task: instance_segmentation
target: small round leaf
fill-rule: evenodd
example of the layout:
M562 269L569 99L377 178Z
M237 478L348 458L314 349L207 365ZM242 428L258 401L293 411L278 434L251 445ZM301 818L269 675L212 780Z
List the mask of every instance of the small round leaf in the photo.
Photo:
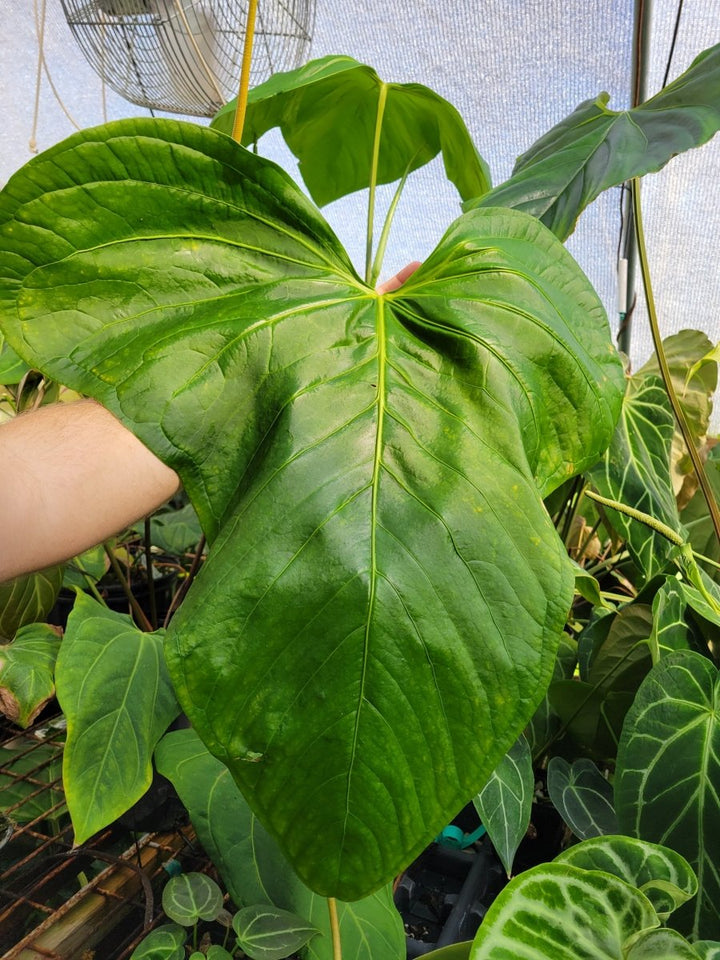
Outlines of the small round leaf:
M199 919L214 920L222 909L223 895L216 882L202 873L190 872L170 879L163 890L162 903L163 909L169 918L184 926L193 926Z

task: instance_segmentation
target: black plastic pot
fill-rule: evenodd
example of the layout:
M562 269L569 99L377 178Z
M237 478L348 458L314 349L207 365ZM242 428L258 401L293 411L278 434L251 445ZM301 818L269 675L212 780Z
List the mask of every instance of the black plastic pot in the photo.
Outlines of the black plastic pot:
M177 574L173 572L154 579L154 587L158 622L161 624L169 608L177 583ZM114 611L133 615L127 597L121 585L116 582L109 582L104 585L101 581L98 585L98 591L109 608ZM48 616L47 622L64 628L74 603L75 593L63 588L58 595L55 605ZM140 607L149 619L151 614L150 603L150 591L147 582L132 583L132 592Z
M404 874L395 890L395 904L403 918L407 935L407 960L421 956L437 948L473 938L488 908L506 882L504 871L490 844L486 841L465 850L457 850L434 844L425 850Z

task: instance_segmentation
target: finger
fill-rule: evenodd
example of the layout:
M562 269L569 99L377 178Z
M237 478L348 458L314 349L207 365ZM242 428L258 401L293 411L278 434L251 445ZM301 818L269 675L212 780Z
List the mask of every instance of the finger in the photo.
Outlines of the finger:
M421 261L413 261L400 270L397 274L385 282L378 285L376 289L379 294L383 294L391 292L398 289L421 265Z

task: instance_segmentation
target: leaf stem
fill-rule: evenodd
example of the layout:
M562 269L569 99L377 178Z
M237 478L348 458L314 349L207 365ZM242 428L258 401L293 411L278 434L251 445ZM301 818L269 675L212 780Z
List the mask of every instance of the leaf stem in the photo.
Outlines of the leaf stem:
M373 288L377 282L381 271L392 222L413 161L411 160L399 183L391 202L386 216L373 263L369 283Z
M122 570L119 562L109 542L107 540L103 545L104 548L114 572L126 596L141 629L147 632L152 632L153 628L132 592L129 583Z
M249 0L245 37L237 103L233 124L232 137L241 144L246 113L252 56L253 43L255 30L255 24L258 0Z
M640 183L638 179L633 179L632 186L633 208L638 251L651 331L654 347L665 388L708 507L717 540L720 542L720 510L716 502L684 413L675 391L661 339L649 269L640 201Z
M382 126L387 96L387 84L382 83L379 92L373 148L369 189L366 240L365 279L369 286L372 281L372 255L376 191Z
M148 588L150 615L149 619L153 630L157 630L157 606L153 570L151 546L151 522L149 516L144 519L144 541L143 545L146 564L146 572Z
M332 897L327 898L332 940L332 956L333 960L342 960L342 951L336 899Z

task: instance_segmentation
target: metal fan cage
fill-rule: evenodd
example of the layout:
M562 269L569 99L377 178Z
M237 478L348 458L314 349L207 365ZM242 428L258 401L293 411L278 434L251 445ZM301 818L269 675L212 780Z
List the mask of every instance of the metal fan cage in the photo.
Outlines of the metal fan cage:
M89 63L111 88L131 102L151 109L197 116L211 116L225 103L236 95L244 42L248 5L247 0L61 0L65 18ZM304 61L314 25L314 0L260 0L258 6L250 83L254 86L275 72L294 68Z

